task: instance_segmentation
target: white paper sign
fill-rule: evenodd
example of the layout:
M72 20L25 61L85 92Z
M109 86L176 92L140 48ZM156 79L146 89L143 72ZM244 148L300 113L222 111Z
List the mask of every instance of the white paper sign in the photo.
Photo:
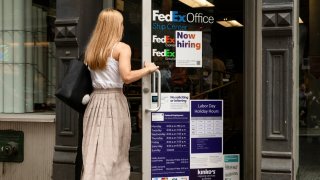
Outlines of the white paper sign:
M190 100L190 179L205 180L223 180L223 169L224 165L223 146L223 100Z
M240 178L240 155L238 154L225 154L224 157L225 166L224 169L224 180L239 180Z
M188 93L161 93L161 107L159 110L159 112L188 112L189 110L190 98L190 94ZM151 104L151 108L156 108L157 106L157 100L153 100ZM157 93L151 93L152 99L157 99ZM159 119L158 117L155 119Z
M175 34L176 57L176 67L202 67L202 31L176 31Z

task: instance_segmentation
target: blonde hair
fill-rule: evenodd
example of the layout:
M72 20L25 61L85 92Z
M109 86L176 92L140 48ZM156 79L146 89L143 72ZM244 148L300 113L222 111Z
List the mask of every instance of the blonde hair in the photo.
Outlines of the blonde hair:
M107 59L110 55L113 47L117 42L121 41L123 33L123 17L119 11L112 9L105 9L100 12L96 25L89 42L86 49L85 54L85 63L93 70L99 69L100 71L106 67Z

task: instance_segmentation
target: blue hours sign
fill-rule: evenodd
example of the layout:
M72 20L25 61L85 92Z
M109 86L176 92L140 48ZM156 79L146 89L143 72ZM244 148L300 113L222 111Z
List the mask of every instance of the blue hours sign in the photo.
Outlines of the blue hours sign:
M223 168L224 164L223 153L223 100L190 100L189 93L163 93L161 99L161 109L157 113L152 113L151 142L151 163L152 167L151 172L152 176L152 180L164 179L171 180L210 180L223 180Z

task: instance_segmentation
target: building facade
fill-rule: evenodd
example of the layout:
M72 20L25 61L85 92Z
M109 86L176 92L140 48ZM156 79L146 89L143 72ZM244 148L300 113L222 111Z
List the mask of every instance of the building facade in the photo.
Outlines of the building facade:
M320 149L320 105L320 88L318 64L320 53L320 29L319 2L315 0L268 0L256 1L208 0L204 5L197 1L171 0L95 0L50 0L46 1L30 0L0 0L1 55L0 59L0 146L7 147L9 133L23 132L23 143L19 146L24 158L18 162L12 162L12 155L6 151L0 151L0 179L80 179L82 165L81 152L82 126L82 115L73 110L54 97L54 93L64 77L70 60L78 58L83 53L99 13L103 8L115 8L123 13L125 30L123 40L130 45L132 52L132 69L138 69L144 61L151 61L160 66L161 75L150 76L123 88L129 103L132 122L132 140L130 152L131 178L147 180L157 177L152 169L151 157L155 155L151 152L153 132L156 124L152 121L153 97L166 97L169 93L183 95L194 101L223 100L222 144L223 154L235 154L239 156L239 179L251 180L264 179L310 179L318 177L320 164L316 151ZM196 126L198 132L203 128L210 134L216 126L205 125ZM186 137L191 139L193 126L189 126L190 133ZM162 76L160 85L156 84L158 76Z

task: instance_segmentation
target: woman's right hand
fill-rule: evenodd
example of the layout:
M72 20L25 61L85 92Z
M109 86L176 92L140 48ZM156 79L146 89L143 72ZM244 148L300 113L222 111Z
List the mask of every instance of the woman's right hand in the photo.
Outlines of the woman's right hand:
M153 63L148 62L147 64L145 61L144 66L148 71L150 73L151 73L157 70L158 68L159 70L159 66L157 66Z

